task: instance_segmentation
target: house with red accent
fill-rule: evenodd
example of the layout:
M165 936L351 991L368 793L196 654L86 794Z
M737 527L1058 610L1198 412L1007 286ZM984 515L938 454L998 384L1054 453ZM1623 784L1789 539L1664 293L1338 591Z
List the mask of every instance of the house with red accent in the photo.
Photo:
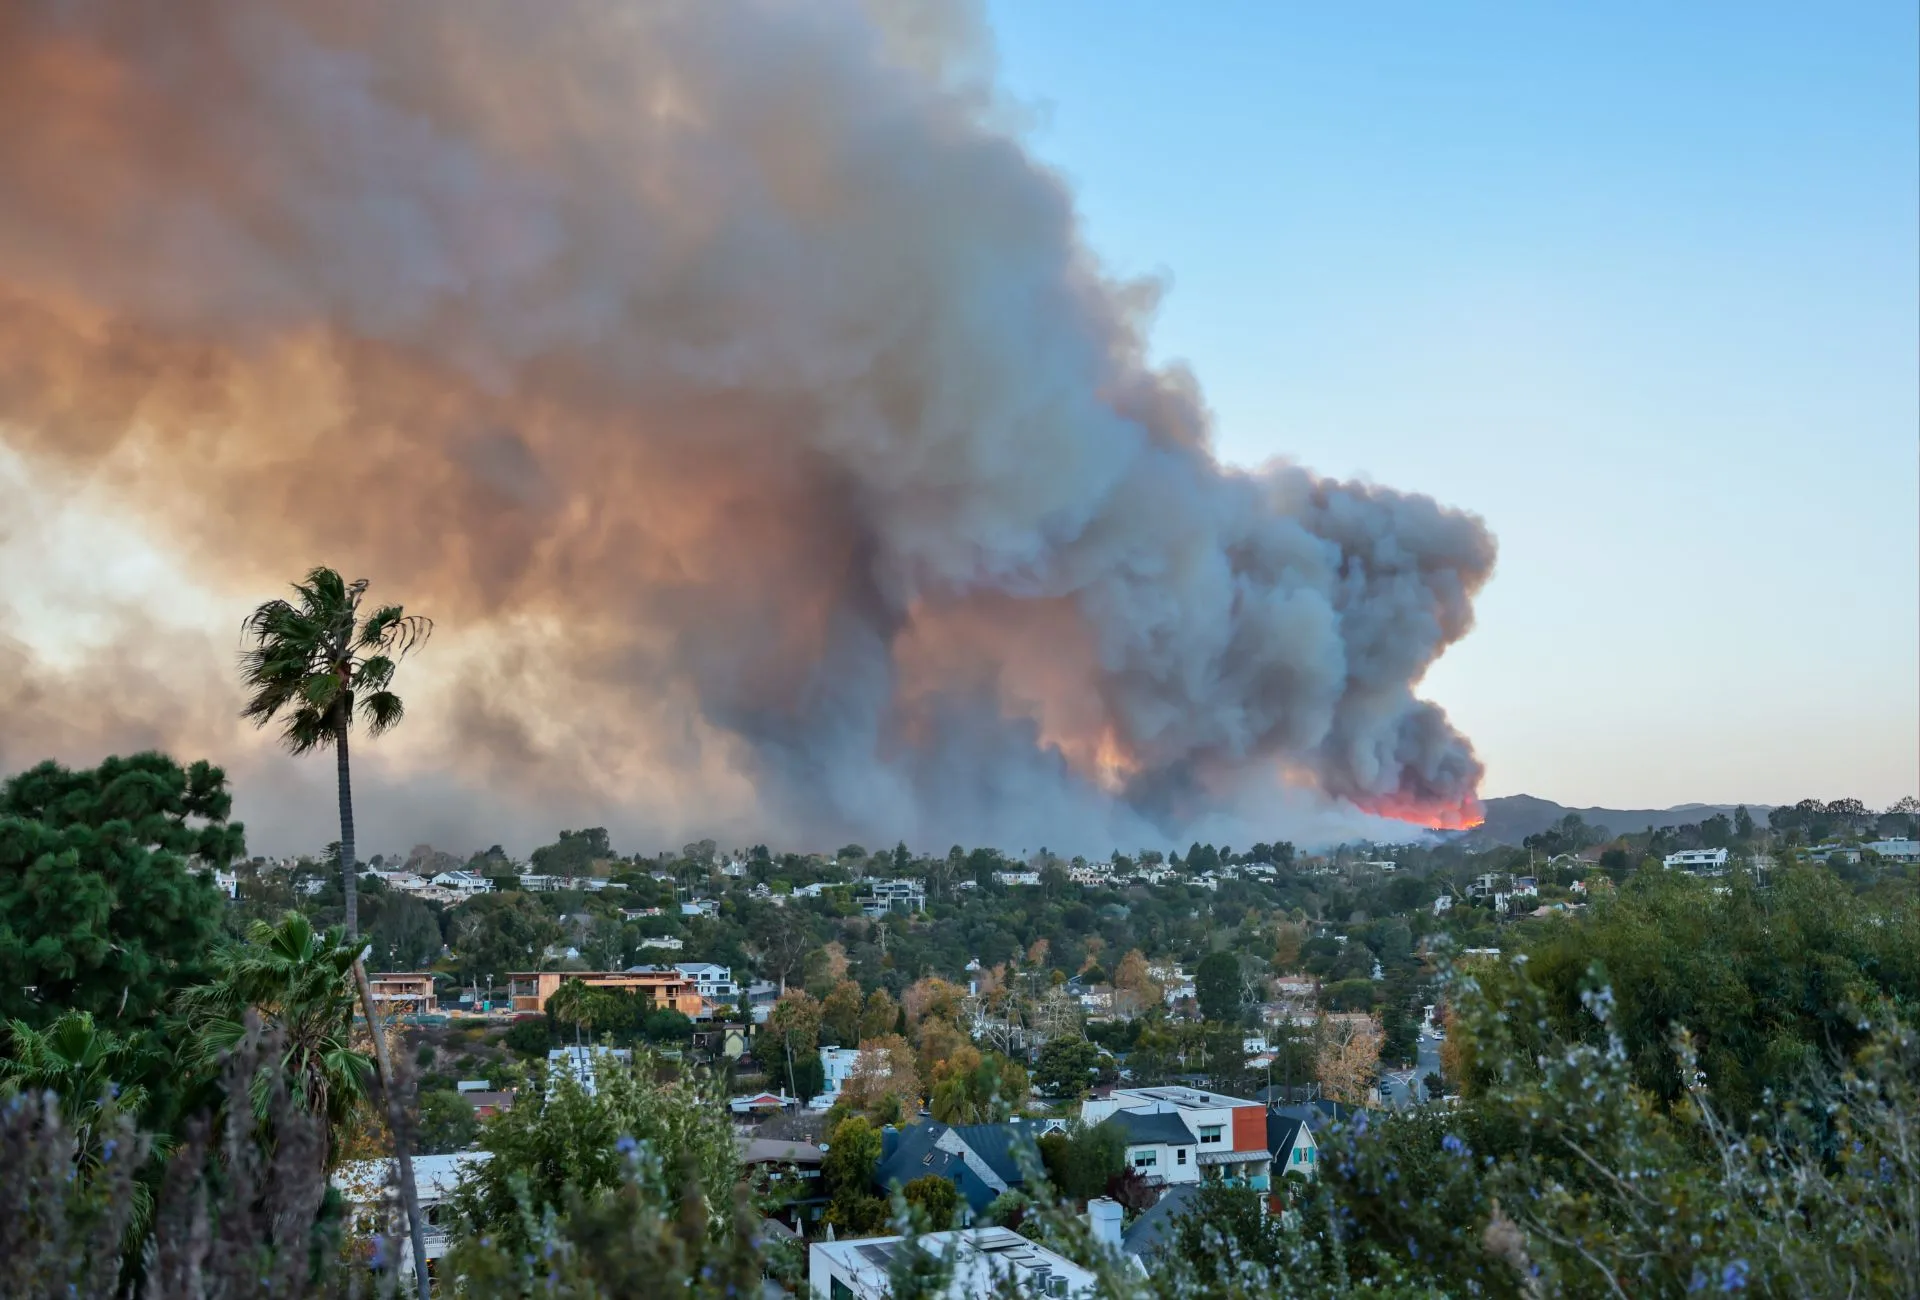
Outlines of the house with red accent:
M1267 1110L1262 1103L1186 1087L1116 1089L1109 1097L1089 1099L1082 1107L1082 1123L1111 1125L1125 1139L1127 1164L1151 1182L1169 1185L1219 1179L1264 1191L1269 1189L1273 1154L1268 1145Z

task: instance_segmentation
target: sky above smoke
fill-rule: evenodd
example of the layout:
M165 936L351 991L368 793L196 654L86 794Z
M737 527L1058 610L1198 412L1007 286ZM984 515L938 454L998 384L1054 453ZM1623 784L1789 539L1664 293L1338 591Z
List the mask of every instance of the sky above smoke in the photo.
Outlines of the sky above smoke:
M1279 464L1244 473L1214 459L1205 404L1191 375L1147 360L1154 285L1113 282L1080 241L1070 193L1023 151L976 15L963 6L712 0L679 4L176 0L165 6L27 0L0 15L0 377L0 701L5 765L154 744L228 763L259 847L325 830L324 788L239 731L232 659L240 614L315 563L331 564L438 622L435 639L403 672L411 720L364 770L369 843L531 841L587 819L644 834L1101 848L1199 835L1305 838L1368 826L1367 813L1448 822L1472 815L1480 767L1470 745L1414 687L1439 653L1466 632L1495 547L1481 521L1416 496Z

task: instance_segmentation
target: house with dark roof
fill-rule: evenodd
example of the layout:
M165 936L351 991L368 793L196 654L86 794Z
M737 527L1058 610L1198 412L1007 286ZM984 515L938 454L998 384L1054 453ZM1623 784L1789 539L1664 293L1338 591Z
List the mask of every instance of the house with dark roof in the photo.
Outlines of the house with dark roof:
M1178 1183L1198 1183L1199 1175L1194 1156L1198 1146L1198 1137L1179 1114L1130 1111L1122 1110L1103 1121L1103 1125L1119 1133L1124 1140L1126 1164L1151 1182Z
M1126 1228L1121 1241L1121 1252L1144 1265L1155 1251L1169 1248L1175 1220L1192 1211L1200 1191L1199 1183L1187 1183L1168 1187L1154 1204L1143 1212Z
M947 1125L931 1121L899 1129L890 1126L883 1131L881 1156L873 1180L883 1193L931 1174L953 1181L970 1210L978 1213L1005 1191L1022 1187L1027 1179L1022 1162L1037 1170L1041 1166L1036 1140L1051 1126L1022 1120L1003 1124Z
M1322 1133L1335 1124L1350 1123L1364 1108L1320 1098L1314 1101L1297 1104L1283 1104L1270 1106L1271 1113L1285 1117L1303 1120L1314 1134Z
M1311 1127L1305 1119L1269 1112L1267 1119L1267 1143L1274 1170L1281 1176L1297 1174L1305 1178L1314 1178L1317 1168L1317 1144Z
M1266 1142L1266 1108L1257 1102L1190 1087L1162 1086L1149 1088L1116 1089L1109 1097L1084 1101L1081 1114L1084 1124L1116 1123L1128 1142L1128 1163L1151 1182L1178 1184L1217 1178L1267 1191L1271 1161Z

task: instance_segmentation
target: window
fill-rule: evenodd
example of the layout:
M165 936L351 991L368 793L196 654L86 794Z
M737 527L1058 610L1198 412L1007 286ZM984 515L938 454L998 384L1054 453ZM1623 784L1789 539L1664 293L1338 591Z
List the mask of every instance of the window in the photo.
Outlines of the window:
M1151 1168L1157 1166L1157 1152L1151 1150L1135 1151L1132 1164L1136 1168Z
M1203 1125L1199 1127L1199 1139L1202 1144L1219 1144L1222 1140L1223 1125Z
M1177 1163L1184 1167L1188 1162L1188 1151L1185 1147L1177 1149Z
M831 1277L830 1282L830 1294L831 1300L859 1300L852 1289L838 1277Z

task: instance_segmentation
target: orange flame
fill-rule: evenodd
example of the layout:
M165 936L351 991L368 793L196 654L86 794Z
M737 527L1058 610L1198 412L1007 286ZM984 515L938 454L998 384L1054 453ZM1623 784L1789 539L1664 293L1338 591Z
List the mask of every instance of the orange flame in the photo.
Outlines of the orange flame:
M1409 796L1396 794L1354 801L1365 811L1375 815L1423 826L1436 831L1461 831L1474 829L1484 823L1484 811L1477 796L1468 794L1455 803L1431 803Z

